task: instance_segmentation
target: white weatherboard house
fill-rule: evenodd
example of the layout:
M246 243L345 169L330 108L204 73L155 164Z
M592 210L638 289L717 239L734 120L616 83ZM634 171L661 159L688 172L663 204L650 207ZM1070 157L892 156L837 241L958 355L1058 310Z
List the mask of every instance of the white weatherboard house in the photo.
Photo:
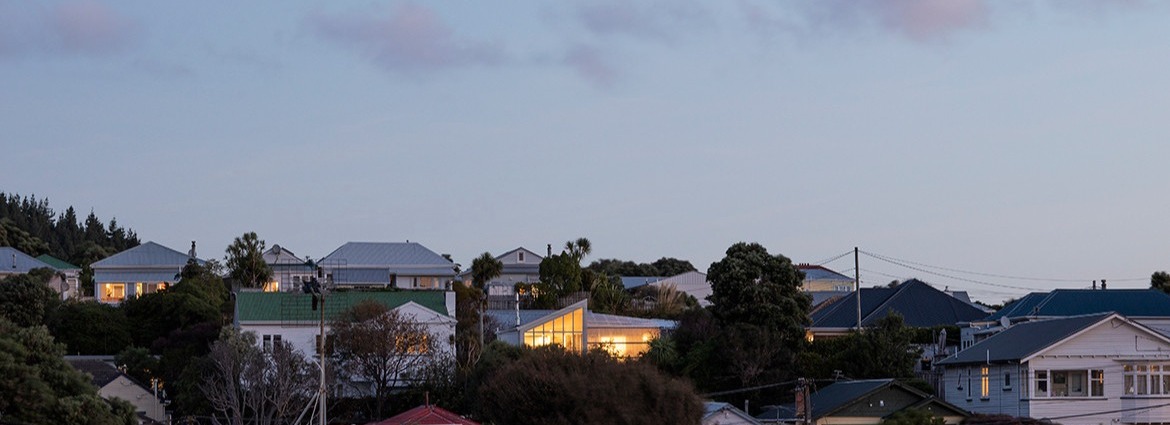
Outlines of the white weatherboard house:
M95 284L95 296L101 303L119 303L126 299L162 290L178 281L180 273L189 260L193 259L199 263L204 263L195 257L193 242L191 252L186 254L153 242L148 242L118 253L92 264Z
M363 301L373 301L381 304L416 322L425 324L429 334L436 340L438 349L450 354L454 354L455 314L455 292L443 291L338 291L327 294L323 306L318 305L318 310L312 310L312 296L303 293L244 291L236 294L236 324L241 331L256 333L258 344L265 348L278 341L287 342L295 349L310 357L319 355L318 341L321 312L325 315L325 333L331 332L329 322L334 319L342 312Z
M502 267L500 275L486 283L487 296L515 296L514 286L518 283L530 284L539 282L539 267L544 258L536 253L525 248L518 247L494 258L500 262ZM465 284L470 285L472 279L470 266L458 276Z
M1129 424L1149 424L1170 423L1170 339L1152 329L1116 313L1095 314L1028 322L1014 325L938 363L944 370L945 376L938 391L952 404L975 413L1000 414L1049 420L1066 425Z
M321 260L319 264L326 274L326 283L340 287L392 288L411 289L444 290L449 289L448 285L455 277L453 262L419 244L409 242L348 242Z

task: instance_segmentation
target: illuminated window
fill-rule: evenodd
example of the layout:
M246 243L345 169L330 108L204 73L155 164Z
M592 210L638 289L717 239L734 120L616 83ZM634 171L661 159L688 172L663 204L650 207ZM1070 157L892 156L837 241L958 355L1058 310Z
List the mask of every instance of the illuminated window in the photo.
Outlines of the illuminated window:
M581 339L583 332L583 308L579 308L535 326L531 329L524 332L523 341L525 345L534 347L555 344L570 350L579 350L581 346Z
M279 292L279 282L275 280L267 282L263 285L262 290L264 292Z
M987 399L989 396L989 367L981 367L981 381L980 379L981 386L981 398Z
M1170 364L1125 364L1123 368L1124 395L1165 395L1170 394ZM1094 376L1093 385L1097 384Z
M107 302L121 301L125 299L125 284L121 283L107 283L102 285L102 290L100 295L102 301Z
M1087 397L1104 397L1104 379L1103 370L1036 370L1032 394L1032 398L1064 398Z
M139 282L135 284L135 292L134 296L139 297L145 293L144 290L144 284L141 282Z

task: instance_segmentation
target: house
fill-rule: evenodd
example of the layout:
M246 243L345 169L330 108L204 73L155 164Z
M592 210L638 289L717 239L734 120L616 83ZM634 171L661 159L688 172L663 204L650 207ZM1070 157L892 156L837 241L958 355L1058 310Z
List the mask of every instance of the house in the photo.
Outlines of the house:
M640 356L649 349L649 343L664 331L674 329L678 324L672 320L648 319L597 313L588 310L588 300L584 299L559 310L488 310L487 314L502 326L496 331L498 339L512 345L535 347L556 344L570 350L584 351L595 348L605 349L615 356L625 358Z
M163 402L157 397L156 388L149 388L136 381L115 367L112 363L102 360L85 358L89 356L81 356L74 358L66 358L75 369L90 375L92 384L99 389L99 395L104 399L118 398L129 402L134 406L140 419L140 423L168 423L168 419Z
M855 281L853 277L849 277L820 265L813 265L805 263L801 263L796 266L805 276L802 282L801 289L806 292L849 292L855 290Z
M860 310L861 326L868 326L892 313L896 313L902 316L907 326L925 328L947 325L948 326L980 319L987 315L983 311L967 303L953 297L917 279L911 279L892 287L863 288L836 299L828 301L816 307L810 314L812 323L809 332L809 338L841 336L858 327L858 297L860 293Z
M151 241L118 253L90 265L94 272L95 296L101 303L119 303L128 298L156 292L176 283L183 268L190 259L203 264L195 255L195 245L193 241L191 251L185 254Z
M264 292L297 292L302 290L302 283L307 281L316 275L316 265L310 261L304 259L275 243L271 248L262 253L263 259L269 266L274 274L272 280L263 287Z
M315 310L312 296L304 293L281 292L244 291L236 293L235 324L242 332L253 332L257 337L257 344L266 348L277 342L289 343L293 349L311 357L320 355L319 347L320 319L324 317L324 330L327 335L330 331L330 322L334 320L343 312L363 301L372 301L383 305L411 321L424 324L439 350L447 354L454 354L455 317L455 293L448 291L333 291L326 294L322 302Z
M947 424L958 424L969 414L961 409L936 397L900 383L892 379L873 379L869 380L841 381L833 383L811 394L806 408L798 408L794 405L768 407L755 418L761 423L776 423L793 424L798 423L806 410L811 410L811 419L808 423L812 425L865 425L878 424L890 416L904 410L915 409L924 410L941 419Z
M973 321L961 330L961 345L964 349L1005 329L1013 323L1107 312L1115 312L1164 334L1170 335L1170 295L1156 289L1119 289L1109 290L1071 289L1057 289L1050 292L1031 293L1004 306L1001 310L982 319Z
M530 284L539 282L540 278L539 267L544 258L534 252L522 247L518 247L494 258L500 262L502 266L500 275L492 279L485 284L488 297L512 297L516 294L514 288L517 283ZM472 279L470 266L468 269L459 274L458 279L469 284Z
M13 247L0 247L0 279L10 276L24 274L34 269L44 268L58 270L52 265L31 256ZM77 294L76 273L71 287L69 277L59 270L46 284L55 292L62 295L63 300L72 294Z
M61 295L61 300L74 299L79 298L84 294L80 287L80 279L81 267L72 264L47 254L43 254L35 258L46 264L61 274L63 280L53 289Z
M935 364L943 369L944 378L937 390L950 403L975 413L1037 418L1067 425L1096 424L1145 424L1170 422L1170 406L1165 398L1170 391L1170 338L1120 314L1110 312L1026 322L1013 325Z
M704 402L704 415L701 420L701 425L759 425L760 423L754 418L743 411L728 403L720 402L709 402Z
M422 405L381 421L373 422L366 425L479 425L479 423L464 418L459 415L433 405Z
M337 287L362 288L360 287L442 290L449 289L449 283L455 278L454 263L420 244L407 241L402 243L392 242L348 242L337 249L321 260L320 265L324 270L326 282Z

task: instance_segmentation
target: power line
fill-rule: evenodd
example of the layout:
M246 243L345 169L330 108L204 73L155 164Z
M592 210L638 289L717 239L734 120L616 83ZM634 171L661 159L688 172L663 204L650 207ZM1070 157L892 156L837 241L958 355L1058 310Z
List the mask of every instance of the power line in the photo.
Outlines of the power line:
M1053 282L1084 282L1091 279L1050 278L1019 276L991 273L980 272L932 265L898 258L886 255L870 253L861 251L871 256L879 256L891 260L913 265L952 272L976 275L980 276L1019 280L1023 280ZM1123 282L1130 281L1139 281L1146 280L1149 278L1115 278L1106 280Z
M852 254L854 253L852 251L848 251L842 254L812 263L813 264L822 266Z
M859 251L873 258L892 264L925 273L937 276L973 283L978 284L997 287L1030 291L1035 291L1037 288L1032 288L1000 284L967 278L941 273L904 263L899 262L893 259L864 251Z

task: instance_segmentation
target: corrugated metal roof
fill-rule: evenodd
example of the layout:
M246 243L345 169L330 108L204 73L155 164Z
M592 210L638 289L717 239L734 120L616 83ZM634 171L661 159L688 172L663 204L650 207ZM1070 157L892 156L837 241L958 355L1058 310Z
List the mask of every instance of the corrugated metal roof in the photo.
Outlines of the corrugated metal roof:
M112 364L99 360L85 360L69 359L68 361L74 369L87 373L91 376L91 383L100 389L124 374Z
M796 267L805 274L805 280L830 280L848 282L852 283L854 279L819 265L813 265L801 264Z
M186 253L180 252L156 243L149 241L96 262L91 265L95 272L99 269L106 268L152 266L174 266L183 267L191 257ZM196 260L203 264L203 260Z
M939 365L1016 361L1023 359L1056 343L1113 315L1113 313L1101 313L1097 314L1033 321L1014 325L955 354L938 363Z
M37 268L52 268L52 266L35 258L30 256L19 250L11 247L0 247L0 273L18 273L23 274Z
M667 278L666 277L648 276L623 276L620 278L624 288L628 290L660 281Z
M862 325L867 326L885 317L894 311L904 317L905 325L915 327L930 327L940 325L950 325L982 319L986 313L916 279L912 279L902 283L895 288L861 288L862 316ZM812 328L847 328L856 326L857 321L856 300L856 291L827 304L812 314Z
M986 321L996 321L1003 317L1013 318L1034 316L1039 317L1053 317L1081 315L1113 311L1128 317L1170 317L1170 295L1155 289L1128 289L1106 290L1059 289L1046 293L1032 293L1006 306L998 312L987 317Z
M180 273L181 268L176 268L172 270L95 270L94 275L94 279L95 283L125 283L148 282L168 282L173 283L179 280L176 276Z
M412 242L399 243L395 242L348 242L327 256L321 261L326 268L336 265L353 267L374 266L385 266L389 268L408 269L417 267L441 269L445 269L445 275L454 276L453 263L440 255L426 248L420 244Z
M892 379L874 379L870 380L844 381L836 382L812 394L810 402L814 418L820 418L839 409L864 396L891 385L895 381Z
M479 423L469 420L449 411L443 409L432 405L423 405L378 422L372 422L366 425L479 425Z
M315 317L311 307L312 298L309 294L274 292L248 292L236 293L237 318L238 322L271 322L311 320ZM439 314L446 316L446 293L441 291L335 291L327 295L326 320L332 320L341 312L364 300L372 300L393 309L412 301Z
M74 270L79 270L82 268L47 254L43 254L35 258L59 271Z
M646 328L673 329L678 326L676 321L658 319L651 319L596 313L586 310L585 321L590 328ZM510 329L516 327L516 310L487 310L486 314L491 317L500 324L503 329ZM525 326L558 310L520 310L520 325Z

